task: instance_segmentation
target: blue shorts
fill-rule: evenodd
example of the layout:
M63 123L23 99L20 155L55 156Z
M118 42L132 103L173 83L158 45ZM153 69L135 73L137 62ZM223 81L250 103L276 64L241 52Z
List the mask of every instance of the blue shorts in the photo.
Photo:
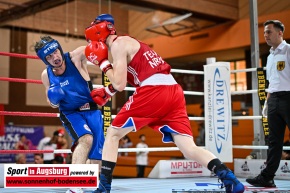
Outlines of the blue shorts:
M76 112L65 115L66 114L61 113L60 118L63 124L63 125L72 138L73 140L73 144L76 143L79 138L86 134L91 134L93 137L93 144L88 156L89 159L100 160L102 159L102 152L104 141L104 136L103 123L102 114L100 110L91 110L87 111L76 111Z

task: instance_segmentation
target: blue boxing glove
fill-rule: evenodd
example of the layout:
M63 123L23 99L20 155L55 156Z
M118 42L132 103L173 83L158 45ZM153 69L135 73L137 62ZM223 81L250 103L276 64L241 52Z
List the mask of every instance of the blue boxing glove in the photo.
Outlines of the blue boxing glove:
M61 85L51 85L51 86L48 90L48 91L47 95L51 105L56 108L59 107L59 104L61 100L65 97L65 93L64 92L60 86Z

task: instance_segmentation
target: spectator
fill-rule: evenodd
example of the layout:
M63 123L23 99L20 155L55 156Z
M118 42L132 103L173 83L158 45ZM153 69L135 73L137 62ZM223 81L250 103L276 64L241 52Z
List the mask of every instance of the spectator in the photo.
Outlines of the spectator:
M35 154L34 155L34 163L37 164L44 164L44 158L43 160L44 155L41 153L37 153Z
M119 144L119 148L129 148L133 146L133 144L128 136L129 135L126 135L122 138L121 139ZM119 156L123 156L121 155L127 156L128 154L128 152L124 152L126 153L119 153Z
M198 121L198 129L199 135L196 139L196 144L199 146L205 146L205 130L204 121L200 121L199 123ZM203 117L204 117L204 104L201 104L200 109L201 107L201 112L200 116Z
M54 164L63 164L64 162L64 158L62 156L58 155L57 154L52 162Z
M15 144L15 149L18 150L26 150L30 149L31 144L32 142L26 138L27 137L23 134L21 134L20 137L19 141Z
M282 158L280 159L285 160L290 160L290 150L283 150L282 153ZM289 132L289 136L288 140L286 140L283 144L283 146L290 146L290 134Z
M139 178L143 178L144 176L145 169L148 164L148 151L139 151L137 152L136 153L136 159L137 173L137 177ZM139 137L140 142L136 145L136 148L148 148L148 145L145 143L146 139L145 135L143 134L142 133Z
M56 141L57 149L67 149L68 147L68 143L66 138L65 137L65 131L62 129L58 129L60 130L56 131L54 135L57 137ZM60 154L55 154L55 156L59 156L58 155L63 157L64 164L65 162L66 164L66 160L67 154L63 153L58 153Z
M204 122L202 121L198 123L198 127L199 135L196 139L196 144L199 146L205 146L205 133Z
M15 157L16 164L26 164L27 163L26 160L26 155L24 154L17 154Z
M52 138L50 137L45 137L42 139L40 141L37 148L39 150L53 150L57 149L57 144L56 144L58 136L58 131L55 131ZM52 160L54 159L54 153L44 153L43 157L44 161L44 164L52 164Z

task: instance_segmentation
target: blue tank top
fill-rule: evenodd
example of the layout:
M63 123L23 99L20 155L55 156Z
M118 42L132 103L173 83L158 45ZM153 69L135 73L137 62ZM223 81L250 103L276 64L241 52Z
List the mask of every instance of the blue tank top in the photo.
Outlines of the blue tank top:
M86 81L82 76L71 60L69 53L65 53L64 56L65 56L65 60L66 68L63 74L61 75L55 75L52 70L52 68L48 67L47 68L48 77L51 85L53 84L60 85L65 94L65 98L64 99L60 101L59 110L64 113L70 113L71 111L75 111L85 104L90 102L94 102L91 97L90 94L91 89L92 91L92 86L91 81Z

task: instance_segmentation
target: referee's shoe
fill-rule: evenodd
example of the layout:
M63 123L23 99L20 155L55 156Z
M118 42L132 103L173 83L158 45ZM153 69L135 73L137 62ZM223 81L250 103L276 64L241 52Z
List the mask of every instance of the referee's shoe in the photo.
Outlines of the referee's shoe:
M265 177L260 174L254 178L247 178L246 181L247 182L252 185L256 187L276 187L276 186L273 179L270 179Z

